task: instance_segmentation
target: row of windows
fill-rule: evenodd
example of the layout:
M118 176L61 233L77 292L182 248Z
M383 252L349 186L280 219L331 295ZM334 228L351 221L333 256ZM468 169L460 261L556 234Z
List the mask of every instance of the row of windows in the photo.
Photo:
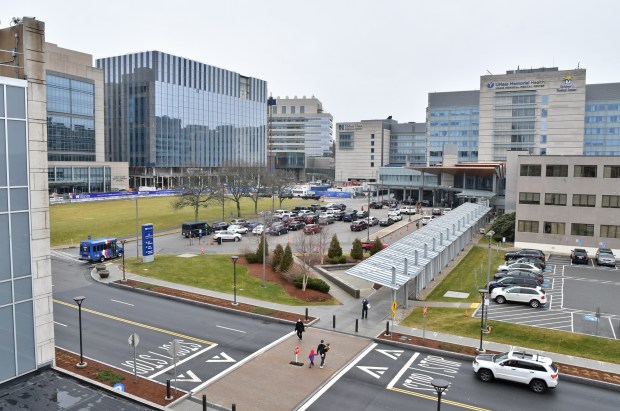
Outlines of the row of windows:
M578 236L588 236L593 237L595 231L594 224L580 223L571 223L571 235ZM543 234L552 234L565 235L565 223L561 222L543 222ZM599 230L599 236L605 238L620 238L620 226L614 225L600 225ZM539 233L539 221L523 220L518 220L518 231L522 232Z
M479 115L479 111L476 107L471 109L465 109L443 110L432 110L430 114L432 117L447 116L466 116L470 115L477 116Z
M296 114L297 109L296 106L288 106L290 110L289 111L290 114ZM280 114L287 114L287 106L280 106ZM305 105L304 107L303 105L298 107L299 113L300 114L305 114ZM272 110L273 110L272 114L278 114L278 109L277 111L278 106L272 106Z
M575 165L573 175L575 177L597 178L597 174L598 166L594 165ZM546 165L546 177L568 177L568 165ZM532 176L541 177L542 165L538 164L522 164L520 167L520 176ZM620 178L620 165L603 165L603 178Z
M572 206L581 207L596 207L596 195L586 194L573 194L572 199ZM555 193L545 193L544 205L567 206L567 194ZM519 192L519 204L540 204L540 193L532 192ZM620 208L620 196L614 195L602 195L601 204L601 208Z
M452 126L468 126L472 125L475 126L479 126L479 122L476 118L476 120L449 120L431 121L430 124L431 127Z
M339 138L339 148L344 149L351 149L354 147L353 142L353 134L351 133L340 133Z
M618 103L612 103L610 104L586 104L585 109L586 112L601 111L619 111L620 109L620 104Z

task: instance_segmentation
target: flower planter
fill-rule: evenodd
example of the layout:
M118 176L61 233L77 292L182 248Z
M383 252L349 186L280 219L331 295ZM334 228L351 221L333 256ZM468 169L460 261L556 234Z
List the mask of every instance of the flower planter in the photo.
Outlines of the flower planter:
M108 278L110 273L109 274L109 270L104 270L98 271L100 278Z

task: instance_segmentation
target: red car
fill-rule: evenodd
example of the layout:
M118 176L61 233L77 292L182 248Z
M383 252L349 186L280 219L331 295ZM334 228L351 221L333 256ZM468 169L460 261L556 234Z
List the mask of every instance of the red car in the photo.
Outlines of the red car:
M373 244L373 242L362 242L362 249L366 251L368 251L372 248ZM384 243L382 243L382 249L384 249L388 247L388 244Z
M321 226L317 224L309 224L304 227L303 232L306 234L313 234L321 232Z

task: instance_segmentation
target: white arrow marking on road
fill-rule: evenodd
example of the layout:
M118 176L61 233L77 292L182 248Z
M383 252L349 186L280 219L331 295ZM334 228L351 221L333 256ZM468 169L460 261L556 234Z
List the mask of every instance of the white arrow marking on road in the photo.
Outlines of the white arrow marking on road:
M404 352L404 350L390 350L376 349L375 351L379 352L395 360L397 360Z
M233 358L223 352L222 351L220 355L217 355L206 361L207 362L237 362ZM224 357L223 359L221 358Z
M388 368L389 367L382 367L362 366L358 366L356 367L363 371L378 379L383 375Z
M110 300L113 302L114 302L126 305L133 306L134 306L134 304L128 303L121 301L113 299Z
M192 378L185 378L185 375L183 374L178 375L176 379L174 380L177 382L185 381L186 382L202 382L202 380L195 375L191 370L187 370L187 375Z

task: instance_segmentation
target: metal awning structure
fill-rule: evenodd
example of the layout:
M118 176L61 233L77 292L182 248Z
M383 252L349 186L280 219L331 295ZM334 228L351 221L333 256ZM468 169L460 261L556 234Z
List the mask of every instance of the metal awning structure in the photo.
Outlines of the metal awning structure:
M495 193L491 191L480 190L464 189L463 191L457 194L456 193L456 197L462 198L481 198L488 199L492 198L496 196L496 193Z
M408 298L406 284L412 281L416 292L422 289L469 243L478 230L487 223L490 208L483 204L465 203L437 219L392 244L387 248L349 269L344 273L396 290L405 286L405 294Z

